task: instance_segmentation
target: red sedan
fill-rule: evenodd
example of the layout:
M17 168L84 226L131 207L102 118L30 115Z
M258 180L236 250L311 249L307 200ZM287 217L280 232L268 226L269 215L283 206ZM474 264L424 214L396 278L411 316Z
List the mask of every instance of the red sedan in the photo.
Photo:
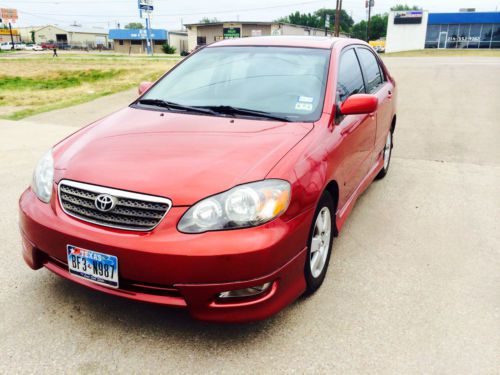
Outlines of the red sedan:
M358 40L305 37L260 37L221 41L198 50L153 84L142 84L139 98L129 106L84 128L55 145L40 161L35 170L31 187L20 198L20 222L25 262L33 269L44 267L65 278L99 291L136 300L184 308L195 318L212 321L237 322L264 319L279 311L303 294L316 292L325 278L333 243L356 200L375 177L382 178L388 172L396 120L395 81L370 45Z

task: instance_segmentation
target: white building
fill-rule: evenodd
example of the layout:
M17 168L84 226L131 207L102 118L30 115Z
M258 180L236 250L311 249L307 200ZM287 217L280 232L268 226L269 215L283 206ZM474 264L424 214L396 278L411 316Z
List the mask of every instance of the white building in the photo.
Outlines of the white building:
M500 48L500 12L476 12L472 9L465 9L464 11L449 13L430 13L426 11L402 11L390 12L386 40L386 52L394 52L412 50L420 50L425 48L454 49L491 49Z

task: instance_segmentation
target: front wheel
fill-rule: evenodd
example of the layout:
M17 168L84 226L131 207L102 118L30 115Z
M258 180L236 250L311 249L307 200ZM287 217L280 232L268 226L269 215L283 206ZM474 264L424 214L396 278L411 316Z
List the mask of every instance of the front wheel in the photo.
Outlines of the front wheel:
M382 169L376 177L377 179L381 179L385 177L388 172L389 169L392 152L393 144L393 135L392 131L389 131L389 132L386 139L386 143L384 147L383 154L383 167Z
M333 240L334 210L333 200L330 193L324 192L318 204L313 221L312 227L310 231L308 246L308 252L304 271L307 288L306 293L311 294L315 292L322 284L326 275L332 247Z

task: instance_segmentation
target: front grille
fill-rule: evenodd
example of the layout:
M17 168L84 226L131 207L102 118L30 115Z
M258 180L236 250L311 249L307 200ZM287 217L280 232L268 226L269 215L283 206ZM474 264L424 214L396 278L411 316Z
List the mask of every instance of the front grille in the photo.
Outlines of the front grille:
M59 199L62 209L69 215L94 224L121 229L137 231L149 231L155 228L160 222L166 214L172 205L170 200L166 198L135 193L67 180L64 180L59 183ZM102 194L113 197L116 201L114 208L108 211L102 211L97 208L96 203L96 198Z

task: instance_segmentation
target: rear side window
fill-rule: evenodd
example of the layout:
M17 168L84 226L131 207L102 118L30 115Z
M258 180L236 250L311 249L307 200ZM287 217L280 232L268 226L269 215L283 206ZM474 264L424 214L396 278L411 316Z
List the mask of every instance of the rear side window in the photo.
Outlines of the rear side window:
M360 66L357 58L354 49L349 49L341 55L338 78L337 93L338 102L342 103L351 95L365 92L364 87L363 79Z
M371 93L375 92L382 83L383 79L381 74L381 70L377 61L375 57L368 49L362 48L357 49L359 58L364 70L367 87L367 92Z

